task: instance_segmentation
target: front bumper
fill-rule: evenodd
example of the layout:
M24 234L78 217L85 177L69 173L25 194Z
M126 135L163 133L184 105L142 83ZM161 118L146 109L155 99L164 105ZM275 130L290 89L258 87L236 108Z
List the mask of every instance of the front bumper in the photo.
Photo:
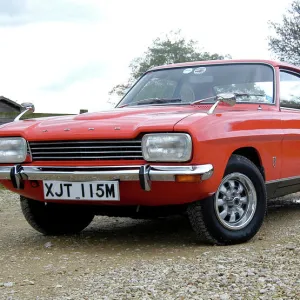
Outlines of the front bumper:
M0 167L0 180L11 180L13 185L17 189L24 189L24 180L50 180L73 181L113 180L128 181L139 181L143 191L151 191L151 181L176 181L176 175L199 175L202 180L207 180L213 175L213 167L210 163L204 165L176 166L160 166L156 165L128 166L84 167L70 167L48 166L23 166L19 165L11 166L6 166Z

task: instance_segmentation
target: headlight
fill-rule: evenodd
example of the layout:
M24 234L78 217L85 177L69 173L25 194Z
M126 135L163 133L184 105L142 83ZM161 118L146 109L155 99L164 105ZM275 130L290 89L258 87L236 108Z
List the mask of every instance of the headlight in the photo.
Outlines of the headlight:
M0 138L0 163L20 163L24 161L25 161L27 153L27 147L26 140L22 138Z
M155 134L147 134L143 136L142 143L142 148L143 156L146 161L168 161L181 162L190 160L192 152L192 141L190 135L183 133L159 133Z

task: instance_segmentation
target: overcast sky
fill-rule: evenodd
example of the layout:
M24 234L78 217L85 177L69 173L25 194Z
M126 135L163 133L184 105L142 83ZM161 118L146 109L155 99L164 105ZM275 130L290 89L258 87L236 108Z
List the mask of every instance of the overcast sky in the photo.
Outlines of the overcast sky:
M291 2L290 0L225 0L153 0L149 1L137 0L12 0L0 0L0 75L1 89L0 94L18 102L34 102L37 112L78 113L81 108L92 112L110 108L108 91L116 84L126 81L130 71L128 67L132 59L142 54L156 37L163 35L171 30L181 29L185 37L196 39L204 50L221 54L229 54L234 58L273 58L268 50L267 37L270 33L268 20L279 21Z

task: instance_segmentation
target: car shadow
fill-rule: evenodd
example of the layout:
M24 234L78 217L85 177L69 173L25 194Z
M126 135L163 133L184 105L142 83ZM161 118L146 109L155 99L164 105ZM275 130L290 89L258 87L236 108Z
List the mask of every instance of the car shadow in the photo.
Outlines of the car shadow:
M195 244L195 235L187 218L180 216L175 216L171 217L149 220L136 220L128 218L117 218L97 217L89 227L80 234L80 239L84 239L88 238L96 243L99 239L101 240L105 239L106 242L118 243L135 244L138 242L140 244Z
M149 220L139 220L127 218L117 218L96 216L93 222L84 230L80 234L68 236L45 236L37 232L28 226L26 230L18 231L19 238L10 241L9 247L17 247L22 240L22 246L29 249L32 247L39 247L50 241L56 248L67 249L98 250L102 247L119 249L126 248L132 249L138 247L145 249L149 247L149 251L152 249L159 249L167 247L173 248L192 247L197 245L198 248L207 247L207 244L198 242L195 234L191 227L188 218L183 216L176 216L165 218ZM292 226L293 222L299 219L300 213L300 203L295 203L295 200L285 200L270 201L268 207L268 212L262 229L259 233L272 239L272 235L277 231L288 226ZM257 237L254 242L259 242Z
M88 238L94 242L104 239L107 242L112 242L131 244L129 243L136 244L137 242L141 244L151 244L155 243L160 244L168 244L179 245L184 244L189 245L202 244L196 240L196 236L192 229L187 217L177 216L165 218L150 220L135 220L127 218L119 218L97 217L91 225L79 235L79 239L84 239ZM270 225L272 227L281 226L281 222L285 222L285 218L294 212L298 215L300 212L300 203L296 203L292 200L280 200L273 200L268 203L268 210L266 218L267 230Z

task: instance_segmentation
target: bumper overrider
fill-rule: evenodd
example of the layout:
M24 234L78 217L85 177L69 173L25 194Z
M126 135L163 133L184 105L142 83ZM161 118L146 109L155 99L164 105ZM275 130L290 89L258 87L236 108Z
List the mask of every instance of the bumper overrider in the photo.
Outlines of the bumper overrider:
M74 182L79 181L115 180L124 181L139 181L142 189L146 191L151 191L151 182L160 181L176 181L177 176L185 175L198 177L201 180L207 180L213 175L213 167L211 164L182 166L169 166L149 165L115 166L91 167L70 167L48 166L23 166L19 164L12 166L4 166L0 167L0 180L11 180L15 189L24 189L24 180L61 180Z

